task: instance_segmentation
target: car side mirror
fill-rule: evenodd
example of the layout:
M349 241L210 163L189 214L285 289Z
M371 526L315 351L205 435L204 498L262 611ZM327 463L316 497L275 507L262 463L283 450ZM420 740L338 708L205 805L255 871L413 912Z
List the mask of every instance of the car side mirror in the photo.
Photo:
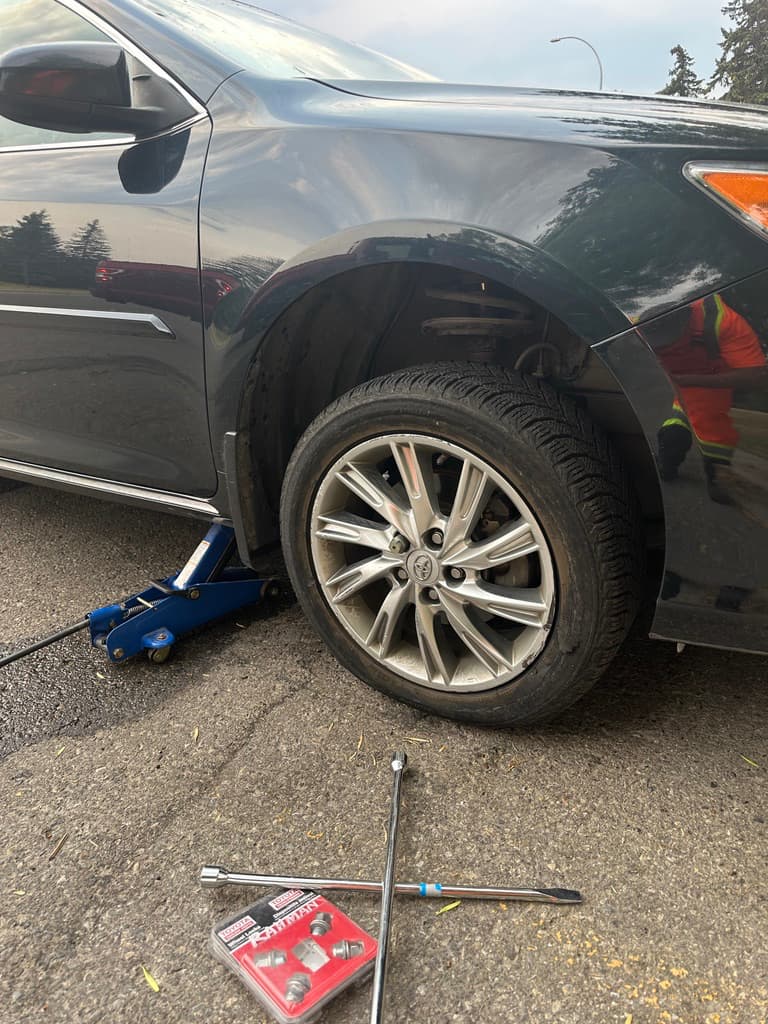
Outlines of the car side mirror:
M146 136L170 126L177 112L157 105L145 106L134 105L127 55L120 46L107 42L58 42L16 48L0 56L0 115L25 125L71 133L112 132ZM174 93L171 107L178 107L179 96Z

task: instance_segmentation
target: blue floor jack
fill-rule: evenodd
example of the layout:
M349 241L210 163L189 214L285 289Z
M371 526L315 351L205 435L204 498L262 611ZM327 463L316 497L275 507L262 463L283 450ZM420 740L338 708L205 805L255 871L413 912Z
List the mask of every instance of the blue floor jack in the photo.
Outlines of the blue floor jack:
M175 642L186 633L269 596L277 596L278 588L274 580L259 578L252 569L227 565L237 546L233 528L216 521L211 527L186 564L179 572L160 580L153 580L147 589L124 600L89 612L82 620L23 649L0 659L1 667L82 630L89 629L92 646L104 650L111 662L120 663L145 650L152 662L161 663L167 659Z

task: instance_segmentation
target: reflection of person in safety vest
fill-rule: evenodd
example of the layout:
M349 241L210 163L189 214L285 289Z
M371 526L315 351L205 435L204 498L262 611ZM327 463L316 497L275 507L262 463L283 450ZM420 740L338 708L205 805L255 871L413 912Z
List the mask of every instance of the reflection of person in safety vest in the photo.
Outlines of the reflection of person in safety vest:
M729 466L739 439L731 414L735 387L754 387L765 373L766 359L756 333L745 319L731 308L717 294L694 303L660 323L663 338L653 326L649 332L651 342L661 363L678 388L679 396L658 434L660 471L663 479L672 481L695 440L704 459L710 496L713 500L728 503L730 498L717 479L718 467Z

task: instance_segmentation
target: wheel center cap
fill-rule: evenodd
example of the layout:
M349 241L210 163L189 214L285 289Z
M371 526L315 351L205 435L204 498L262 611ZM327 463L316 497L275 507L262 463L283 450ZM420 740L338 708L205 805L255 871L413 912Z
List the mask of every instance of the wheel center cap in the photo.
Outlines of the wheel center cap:
M418 584L427 585L435 583L439 579L440 570L439 561L430 553L423 550L416 550L410 554L406 561L406 568L411 579Z

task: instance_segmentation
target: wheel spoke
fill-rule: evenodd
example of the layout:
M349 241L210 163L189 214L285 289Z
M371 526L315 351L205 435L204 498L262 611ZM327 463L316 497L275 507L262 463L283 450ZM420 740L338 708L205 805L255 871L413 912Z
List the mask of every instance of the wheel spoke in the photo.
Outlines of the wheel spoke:
M398 559L381 555L372 557L342 568L326 581L326 585L337 588L332 599L334 604L340 604L347 600L372 583L385 577L399 563Z
M413 533L410 511L403 503L392 487L384 479L378 471L367 466L348 462L336 474L337 479L383 518L399 532L405 535L413 544L416 540Z
M417 599L415 603L415 622L418 641L424 665L430 682L440 683L446 686L450 685L456 666L456 658L443 642L441 646L437 616L441 608L439 604L429 604Z
M441 604L451 626L463 643L470 651L494 676L498 676L514 667L514 661L501 650L492 630L483 624L475 623L470 617L464 604L443 590L440 595Z
M389 444L412 510L414 523L418 534L422 536L439 521L439 513L432 462L432 456L430 452L419 450L413 442L393 442Z
M445 563L452 567L481 571L493 568L519 558L537 553L540 547L534 537L530 524L524 521L511 523L503 527L484 541L476 542L466 542L455 546L445 559Z
M377 523L355 514L344 511L339 511L317 517L322 526L316 532L316 536L324 539L366 547L383 551L387 550L396 532L393 527Z
M370 647L376 647L378 656L382 658L388 657L399 634L403 613L414 598L413 584L409 583L405 585L395 584L381 605L366 640L366 644Z
M538 588L519 588L496 586L479 579L473 580L468 579L451 590L458 598L478 609L523 625L542 628L546 625L550 607Z
M453 546L469 537L473 530L484 505L490 496L493 485L485 471L472 463L468 458L464 460L452 508L445 531L444 550L449 553Z

